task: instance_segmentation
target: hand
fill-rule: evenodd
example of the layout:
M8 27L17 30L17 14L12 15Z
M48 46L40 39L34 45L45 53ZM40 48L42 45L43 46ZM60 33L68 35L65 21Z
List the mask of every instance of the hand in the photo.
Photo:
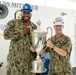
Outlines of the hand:
M34 46L30 46L30 50L31 52L35 52L34 48L32 47Z
M49 40L48 39L46 44L48 48L49 47L52 48L53 46L52 42Z
M44 50L43 50L39 53L42 55L46 54L47 52Z
M24 35L25 34L29 33L30 29L31 28L25 28L23 31Z

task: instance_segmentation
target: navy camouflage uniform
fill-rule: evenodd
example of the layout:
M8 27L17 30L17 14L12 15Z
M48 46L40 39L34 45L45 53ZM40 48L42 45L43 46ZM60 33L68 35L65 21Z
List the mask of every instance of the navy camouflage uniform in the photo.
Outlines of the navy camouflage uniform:
M71 39L67 36L63 34L62 35L59 39L55 40L55 36L52 37L51 40L54 45L65 50L67 50L67 55L66 56L62 56L57 53L53 50L50 50L52 49L48 47L47 50L49 50L50 54L50 58L51 58L50 64L49 75L72 75L72 71L71 68L72 70L70 62L70 57L72 49L72 46Z
M4 33L4 38L8 40L12 40L10 41L9 52L7 56L7 63L8 61L7 68L7 75L35 75L35 74L30 72L31 66L31 61L36 57L36 53L35 52L31 52L29 49L29 43L30 45L32 41L31 38L30 31L28 34L24 35L23 32L24 28L25 28L24 24L21 19L15 19L17 20L12 20L8 22L5 28ZM31 22L30 27L31 25L32 30L36 29L37 28L35 24Z

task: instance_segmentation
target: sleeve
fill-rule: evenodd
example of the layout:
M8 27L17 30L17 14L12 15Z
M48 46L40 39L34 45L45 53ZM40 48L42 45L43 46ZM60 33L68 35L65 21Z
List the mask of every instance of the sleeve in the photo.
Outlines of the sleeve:
M31 25L32 27L32 31L38 28L37 27L32 21L32 25Z
M63 44L62 49L66 50L70 55L72 48L71 38L70 40L69 36L64 42L64 46ZM66 41L66 42L65 43L65 41Z
M50 52L51 50L52 49L48 47L44 50L47 52Z
M18 39L23 36L23 30L19 30L18 28L15 28L15 22L16 21L12 20L8 22L5 28L4 33L4 38L10 40L14 39Z

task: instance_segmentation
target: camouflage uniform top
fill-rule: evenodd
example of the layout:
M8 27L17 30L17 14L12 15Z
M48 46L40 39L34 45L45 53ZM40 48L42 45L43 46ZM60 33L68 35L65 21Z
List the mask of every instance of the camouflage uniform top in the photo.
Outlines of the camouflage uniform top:
M71 71L70 58L72 48L72 44L70 38L69 37L64 35L63 33L62 35L59 39L55 40L55 36L52 37L51 40L54 45L67 51L68 54L66 56L62 56L57 53L53 50L49 49L51 48L47 48L50 52L50 59L51 57L50 68L49 75L51 75L51 72L55 73L65 73L63 72L67 73L66 72L70 74L68 75L71 75ZM64 74L60 74L62 75Z
M21 19L15 19L17 20L12 20L8 22L4 31L4 38L7 39L11 40L10 44L9 51L7 58L8 65L7 68L7 75L32 75L30 72L31 66L31 62L35 57L35 52L30 52L29 48L29 44L32 42L30 32L26 35L23 34L23 31L25 27L24 24ZM37 28L35 24L31 22L30 27L31 25L32 30L36 29Z

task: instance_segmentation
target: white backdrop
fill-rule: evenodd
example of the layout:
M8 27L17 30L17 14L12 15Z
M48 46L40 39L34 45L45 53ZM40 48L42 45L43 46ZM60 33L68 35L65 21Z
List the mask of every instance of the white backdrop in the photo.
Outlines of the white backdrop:
M57 8L42 6L38 6L38 10L33 10L32 15L31 21L32 20L36 25L36 23L39 19L41 22L41 28L46 31L46 28L49 26L53 28L53 23L52 23L54 18L57 16L61 16L62 11L63 12L67 13L66 17L64 17L65 22L64 31L63 29L64 34L68 35L71 39L72 40L73 48L70 61L71 61L72 67L76 66L76 59L75 61L76 57L75 55L76 49L75 45L76 41L75 36L76 36L75 29L76 29L75 24L76 20L75 22L76 12L76 10L67 9ZM0 69L0 75L6 75L6 67L7 63L6 59L9 49L8 50L9 46L10 40L5 40L3 36L0 35L0 61L3 62L3 65ZM9 11L9 13L7 17L3 19L0 19L0 25L6 25L6 24L9 20L14 19L14 14L16 10L21 9L16 7L8 7ZM4 33L3 32L3 30L0 30L0 34ZM54 34L54 29L53 31L53 36Z

